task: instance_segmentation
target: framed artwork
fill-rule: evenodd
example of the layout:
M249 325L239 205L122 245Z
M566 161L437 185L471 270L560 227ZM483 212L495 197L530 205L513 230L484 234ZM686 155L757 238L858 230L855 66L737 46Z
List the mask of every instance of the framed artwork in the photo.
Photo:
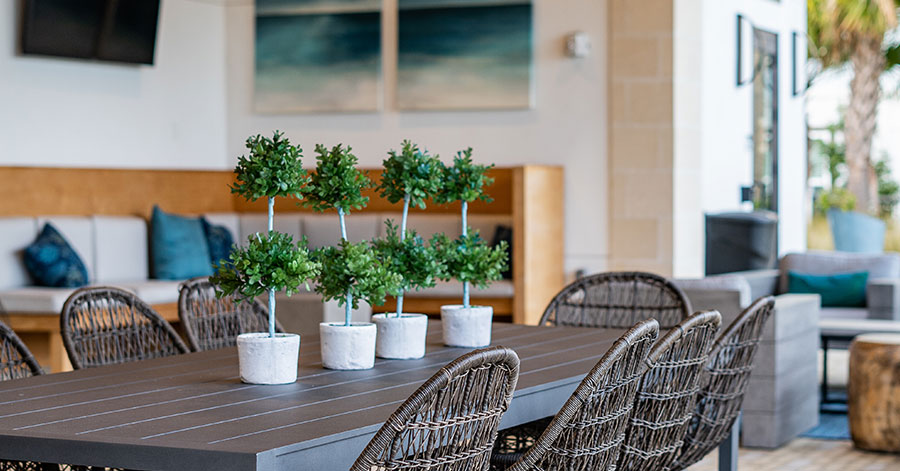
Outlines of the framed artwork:
M397 94L398 108L405 110L526 109L533 105L532 68L532 0L399 0L399 24Z
M299 112L346 112L379 110L381 101L381 0L255 0L255 54L254 107L257 112L268 113Z

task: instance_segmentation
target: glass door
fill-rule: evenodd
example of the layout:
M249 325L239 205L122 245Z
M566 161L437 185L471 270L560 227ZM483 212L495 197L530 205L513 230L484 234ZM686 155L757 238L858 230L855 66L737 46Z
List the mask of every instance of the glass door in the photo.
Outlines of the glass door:
M778 179L778 60L777 34L754 28L754 67L753 90L753 180L752 201L755 209L777 211Z

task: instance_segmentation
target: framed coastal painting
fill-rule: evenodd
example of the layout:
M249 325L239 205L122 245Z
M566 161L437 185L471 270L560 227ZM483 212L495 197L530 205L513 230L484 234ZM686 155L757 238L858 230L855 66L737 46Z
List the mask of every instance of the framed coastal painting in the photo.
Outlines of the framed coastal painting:
M255 46L254 109L260 113L376 111L381 107L381 0L255 0Z
M455 110L522 109L529 108L533 105L532 68L532 0L398 0L399 18L397 89L397 106L403 110Z

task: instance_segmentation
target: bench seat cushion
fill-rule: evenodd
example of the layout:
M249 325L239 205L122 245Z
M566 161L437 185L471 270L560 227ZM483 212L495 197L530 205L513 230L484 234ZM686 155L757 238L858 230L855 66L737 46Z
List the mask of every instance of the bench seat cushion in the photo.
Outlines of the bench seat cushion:
M462 283L457 281L447 282L439 281L435 287L419 291L408 292L407 297L414 298L452 298L457 297L462 298ZM512 281L508 280L501 280L494 283L485 289L478 289L473 286L470 291L470 296L474 298L512 298L514 295L514 286Z
M25 287L0 291L0 304L7 312L14 313L59 313L68 297L74 292L76 288Z
M142 300L151 305L177 303L179 292L179 288L182 282L181 280L154 280L146 280L130 282L122 282L113 286L118 286L133 292Z

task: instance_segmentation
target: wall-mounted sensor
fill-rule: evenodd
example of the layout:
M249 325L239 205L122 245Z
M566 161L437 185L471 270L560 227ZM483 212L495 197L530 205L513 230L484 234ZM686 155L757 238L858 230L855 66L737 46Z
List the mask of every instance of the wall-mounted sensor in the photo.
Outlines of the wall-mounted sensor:
M583 58L589 56L592 47L590 38L587 33L579 31L568 35L566 41L566 53L569 57L576 58Z

